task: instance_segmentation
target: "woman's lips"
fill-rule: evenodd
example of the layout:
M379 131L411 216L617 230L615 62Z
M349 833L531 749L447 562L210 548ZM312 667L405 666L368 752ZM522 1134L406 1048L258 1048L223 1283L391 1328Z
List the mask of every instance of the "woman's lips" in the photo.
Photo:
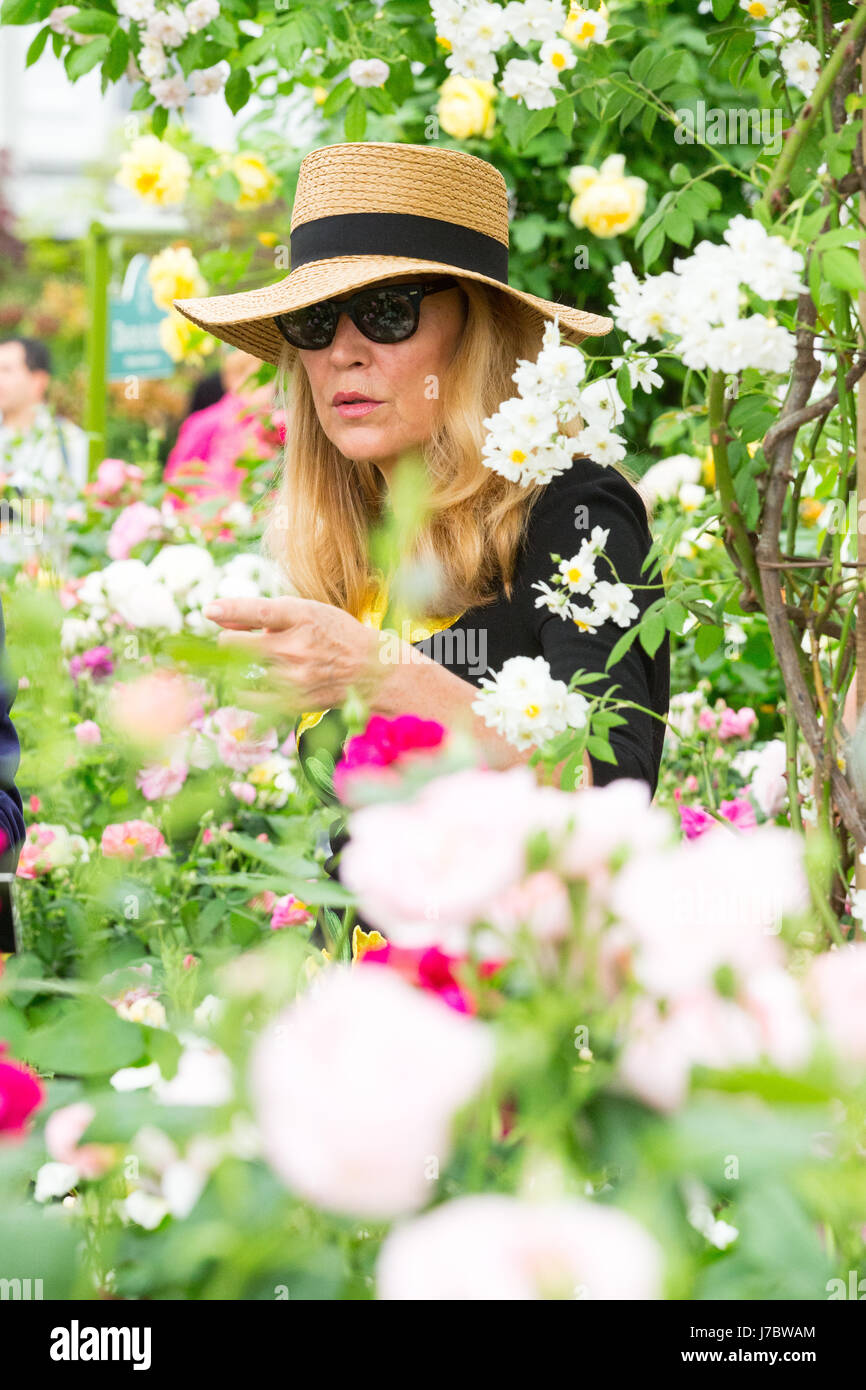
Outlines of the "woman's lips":
M359 418L368 414L377 408L382 402L366 399L338 402L335 407L343 418Z

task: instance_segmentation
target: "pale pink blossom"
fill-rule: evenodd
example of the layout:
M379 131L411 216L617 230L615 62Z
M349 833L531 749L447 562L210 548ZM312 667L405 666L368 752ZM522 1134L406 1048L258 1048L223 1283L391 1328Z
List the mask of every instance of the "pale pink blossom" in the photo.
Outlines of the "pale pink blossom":
M231 782L229 789L236 798L244 804L250 806L254 804L256 799L256 788L249 782Z
M81 745L93 745L101 743L102 737L100 727L95 721L88 720L75 725L73 731L76 738Z
M457 1198L395 1228L385 1239L377 1265L378 1298L390 1301L495 1301L561 1299L610 1300L654 1300L662 1297L663 1255L657 1241L631 1216L611 1206L574 1197L535 1203L503 1194L487 1193Z
M817 955L811 963L805 981L806 993L833 1047L840 1057L855 1063L866 1063L866 943L858 942Z
M141 791L146 800L151 801L175 796L185 783L189 770L188 765L182 757L175 756L165 760L145 767L136 774L136 785Z
M174 671L159 669L129 683L115 682L111 690L110 707L112 722L128 738L143 746L157 747L166 744L203 716L203 688L200 683Z
M516 768L503 773L471 769L436 778L407 800L369 805L355 811L349 819L350 838L341 855L341 880L358 896L362 915L397 945L412 947L436 945L452 955L466 950L469 926L483 916L492 899L525 877L525 845L531 829L531 807L539 789L530 769Z
M259 1037L251 1062L251 1090L265 1158L285 1183L302 1198L326 1209L376 1219L393 1217L424 1205L434 1193L431 1157L439 1166L448 1162L454 1114L474 1096L491 1072L494 1045L487 1026L460 1014L386 970L332 966Z
M762 749L754 769L748 789L765 817L773 819L784 809L788 793L786 744L781 740L773 740Z
M219 708L205 725L205 730L215 736L219 756L225 765L236 772L246 772L266 759L276 748L278 741L276 730L272 728L263 733L259 731L259 716L253 712L230 706Z
M717 734L721 740L736 738L748 738L752 728L757 722L756 712L750 707L743 707L737 711L725 706L722 711Z
M127 859L146 859L169 856L170 852L162 834L152 823L138 819L107 825L103 831L101 842L102 853L107 857L117 857Z
M659 998L668 999L710 986L717 970L725 964L746 977L750 972L780 965L782 955L778 937L783 917L807 910L811 897L803 863L803 842L793 831L767 824L745 835L721 825L698 839L682 843L664 853L642 854L626 864L611 886L610 905L620 924L604 947L606 951L631 943L634 973L642 985Z
M55 1161L73 1166L81 1177L96 1178L108 1171L113 1162L113 1151L109 1146L96 1143L82 1145L78 1142L96 1115L94 1107L89 1102L79 1101L56 1110L49 1116L45 1126L45 1142L48 1153Z
M160 538L163 532L163 521L160 511L140 501L136 501L127 506L117 517L110 531L106 546L107 553L112 560L125 560L129 557L133 549L146 540Z

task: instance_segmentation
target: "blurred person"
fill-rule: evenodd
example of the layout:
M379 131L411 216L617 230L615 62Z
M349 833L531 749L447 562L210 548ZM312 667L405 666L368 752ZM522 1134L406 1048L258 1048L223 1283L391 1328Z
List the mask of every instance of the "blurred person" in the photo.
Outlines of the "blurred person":
M53 413L46 400L51 380L52 367L49 349L41 340L25 337L12 337L0 342L0 486L11 487L21 495L46 491L49 496L80 494L88 480L89 447L86 433L69 420Z
M168 457L164 472L164 482L183 487L185 498L170 498L176 509L183 509L189 500L221 497L228 502L238 499L246 470L235 465L241 457L266 458L274 451L279 441L273 432L278 425L274 409L274 382L255 388L248 386L249 379L261 365L259 359L244 351L232 350L221 366L221 377L226 387L225 394L213 404L188 416L181 426L176 442ZM201 476L201 483L184 484L181 479Z
M10 710L15 697L15 688L6 671L5 634L2 606L0 604L0 872L14 872L25 835L22 798L14 782L20 759L20 748L18 738L10 717Z

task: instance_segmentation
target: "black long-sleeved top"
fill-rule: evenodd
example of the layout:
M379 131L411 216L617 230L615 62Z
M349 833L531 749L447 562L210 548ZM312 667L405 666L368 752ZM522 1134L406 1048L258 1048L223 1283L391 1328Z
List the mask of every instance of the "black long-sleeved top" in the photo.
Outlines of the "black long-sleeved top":
M571 559L596 526L610 531L603 549L613 562L616 577L603 555L595 560L596 579L628 584L640 613L665 593L662 582L640 568L652 543L645 508L636 490L620 472L579 457L568 471L551 480L531 509L526 535L518 553L510 601L503 594L491 604L466 610L454 625L415 646L476 686L512 656L544 657L554 678L568 682L577 669L604 674L608 654L626 630L607 618L592 634L536 603L541 593L531 586L538 580L549 584L557 566L550 553ZM662 720L629 708L621 710L627 722L612 729L609 742L618 762L611 764L590 754L594 785L602 786L622 776L646 780L653 795L657 787L665 730ZM588 686L582 691L589 699L617 683L613 698L630 700L663 716L668 713L670 692L670 640L667 632L653 657L648 656L637 638L601 681ZM332 729L330 736L322 728L331 715L302 736L299 751L302 761L321 743L339 755ZM581 606L592 606L587 594L574 599Z
M541 592L532 585L539 580L549 584L557 568L551 552L566 560L575 555L597 526L610 531L604 547L620 580L634 590L633 600L641 612L665 593L657 576L650 589L636 587L651 583L649 568L640 570L652 542L644 504L632 484L617 470L581 458L566 472L551 480L531 510L527 533L516 564L510 601L503 596L489 605L468 610L446 632L416 645L437 661L450 655L466 659L443 662L456 674L476 684L489 672L477 670L482 656L492 671L499 671L508 658L519 655L546 659L552 676L568 684L576 670L603 673L609 653L626 630L608 618L592 633L578 628L574 622L535 604ZM594 785L603 786L621 776L646 780L653 795L657 786L665 732L662 721L628 708L621 712L628 722L611 730L610 743L618 762L614 765L590 755ZM670 689L670 642L667 633L652 659L636 639L603 679L582 688L587 699L600 694L614 683L620 686L612 698L631 700L662 715L668 712ZM602 555L595 562L596 579L615 582L615 575ZM592 607L588 594L573 596L579 607Z
M0 833L0 846L5 845L5 849L0 853L0 869L9 872L14 870L25 834L22 799L14 783L14 779L20 760L20 748L18 738L10 717L14 694L7 674L4 670L5 656L5 631L2 609L0 605Z

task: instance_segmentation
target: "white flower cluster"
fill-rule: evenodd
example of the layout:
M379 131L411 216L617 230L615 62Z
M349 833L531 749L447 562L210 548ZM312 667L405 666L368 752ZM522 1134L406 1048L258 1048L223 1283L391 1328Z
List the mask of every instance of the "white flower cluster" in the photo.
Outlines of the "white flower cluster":
M535 362L520 359L512 378L518 385L518 395L501 404L499 411L482 421L488 433L482 448L483 465L526 487L530 482L545 483L570 468L576 455L583 455L603 465L619 462L626 454L625 441L612 430L624 420L624 404L612 381L604 378L584 387L585 363L580 349L561 342L558 322L545 327L542 348ZM580 414L585 427L575 436L562 435L559 424Z
M88 573L75 596L89 619L100 624L115 614L124 622L135 629L176 633L185 628L199 634L216 631L216 625L204 617L202 608L217 598L275 596L282 592L277 574L267 560L255 555L236 555L220 567L203 547L190 544L164 546L147 565L140 559L127 559L110 562L104 569ZM82 629L67 628L68 618L64 624L64 645L75 641Z
M540 45L536 58L510 58L503 67L501 87L506 96L523 100L529 110L538 110L555 104L560 75L575 66L577 57L566 22L566 12L562 0L511 0L503 6L490 0L431 0L431 8L439 40L450 50L445 63L453 74L469 79L492 81L497 75L498 51L513 43L525 48L532 44ZM604 40L608 23L599 12L579 10L587 19L573 34L580 48Z
M789 299L804 290L799 277L804 267L803 257L780 237L769 235L759 222L737 214L724 232L725 246L702 240L689 257L674 259L674 270L639 281L628 262L616 265L610 285L616 302L612 312L617 325L639 343L668 334L679 340L677 353L687 367L734 373L750 367L773 373L788 371L796 349L793 335L762 313L739 315L748 302L743 285L765 300Z
M579 692L569 692L565 682L553 678L547 661L541 656L534 657L516 656L505 661L500 671L492 676L480 678L481 693L473 702L471 708L484 719L485 724L492 728L516 748L521 750L540 745L568 728L582 728L586 722L588 702Z
M191 0L185 5L170 3L159 9L154 0L117 0L118 13L141 29L141 46L131 62L129 75L134 78L143 77L158 104L169 109L184 107L191 96L204 96L221 93L231 72L230 65L225 59L209 68L192 70L185 78L179 68L173 68L168 54L179 47L186 38L204 29L221 15L219 0Z
M577 555L560 560L557 572L552 575L550 584L538 580L531 586L541 591L534 606L545 607L564 620L571 620L583 631L594 633L603 621L611 620L621 627L626 627L639 616L639 609L633 601L633 591L626 583L598 580L595 565L608 539L610 530L594 526L589 540L584 540ZM588 596L590 607L583 606L574 601L580 596Z
M740 6L752 18L764 26L766 21L770 20L769 26L758 29L755 40L760 44L768 42L780 46L779 56L788 81L808 96L814 91L819 76L820 53L814 45L799 38L806 17L793 8L782 8L782 0L740 0Z

